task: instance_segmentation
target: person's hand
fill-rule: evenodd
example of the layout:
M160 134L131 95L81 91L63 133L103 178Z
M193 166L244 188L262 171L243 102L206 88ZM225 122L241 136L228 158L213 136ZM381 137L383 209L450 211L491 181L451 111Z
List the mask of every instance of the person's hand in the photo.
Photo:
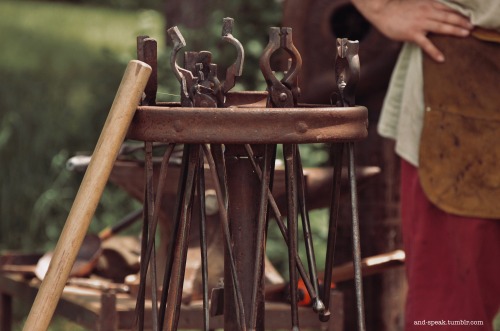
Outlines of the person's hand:
M435 0L390 0L386 1L362 0L353 0L353 2L367 19L385 35L393 40L413 42L420 46L425 52L435 60L439 62L444 62L444 56L440 50L427 38L427 32L462 37L467 37L473 27L468 18L458 13L449 7Z

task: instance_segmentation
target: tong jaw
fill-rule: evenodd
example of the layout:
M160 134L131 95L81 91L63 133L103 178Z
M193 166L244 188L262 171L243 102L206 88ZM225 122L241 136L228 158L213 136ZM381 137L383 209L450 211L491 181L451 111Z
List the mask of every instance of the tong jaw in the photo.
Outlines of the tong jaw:
M346 38L337 38L337 52L335 62L335 72L336 90L334 94L336 98L336 106L349 107L355 106L355 92L357 84L359 80L360 72L360 65L358 52L359 52L359 41L351 41Z
M194 66L198 77L198 81L195 87L193 95L194 107L199 107L214 108L222 105L223 101L223 97L221 92L221 85L217 77L217 65L212 62L212 54L207 51L201 51L196 53Z
M302 60L299 52L293 44L292 37L292 29L288 27L272 27L269 31L269 42L264 50L259 62L262 73L268 86L269 96L268 106L279 108L293 107L297 105L298 99L300 92L298 85L298 77L302 64ZM278 80L271 69L270 60L273 53L280 49L285 50L290 56L291 60L291 64L289 69L281 80Z

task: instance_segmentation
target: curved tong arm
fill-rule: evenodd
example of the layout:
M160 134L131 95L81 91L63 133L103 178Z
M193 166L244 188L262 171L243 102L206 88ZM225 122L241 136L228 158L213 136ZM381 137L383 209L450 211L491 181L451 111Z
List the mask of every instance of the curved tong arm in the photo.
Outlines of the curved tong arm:
M233 27L234 23L234 18L223 18L222 39L236 47L237 53L237 57L235 61L226 71L226 78L223 84L223 90L222 88L224 94L233 88L235 84L235 78L242 75L244 60L244 49L242 45L232 34Z
M177 54L182 48L186 46L186 43L179 29L175 26L168 29L167 32L169 36L172 40L174 44L174 47L171 54L170 59L171 68L179 82L181 83L181 103L183 107L193 107L192 98L192 91L195 84L197 80L190 71L182 68L176 63Z
M260 58L259 65L265 80L267 84L269 89L274 86L282 85L281 84L274 74L271 68L270 61L271 55L281 47L280 42L280 28L274 27L269 28L269 41Z
M291 58L291 66L286 73L283 79L282 78L282 83L291 89L293 94L294 94L294 98L298 98L298 76L300 72L302 65L302 59L300 54L297 49L293 43L292 38L292 28L282 28L282 43L283 43L282 48L286 50L290 54ZM286 33L286 38L283 38L283 33ZM293 91L297 88L296 92Z
M170 58L170 62L171 68L178 81L182 83L183 75L180 71L181 68L177 65L176 58L179 51L186 46L186 42L177 26L175 26L168 29L167 32L171 40L173 41L174 45Z
M359 48L359 41L351 41L346 38L337 38L337 53L335 61L335 72L336 88L339 94L340 100L337 100L339 106L348 107L355 106L355 91L360 75L360 63L358 54Z

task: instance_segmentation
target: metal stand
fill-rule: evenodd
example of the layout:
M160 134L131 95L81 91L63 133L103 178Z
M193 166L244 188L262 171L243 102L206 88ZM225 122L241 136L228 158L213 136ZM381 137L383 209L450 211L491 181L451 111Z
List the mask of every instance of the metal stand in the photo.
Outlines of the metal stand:
M217 193L222 236L225 248L224 263L224 329L229 330L265 330L263 274L264 253L267 224L273 218L277 221L288 249L290 306L291 310L291 330L299 331L298 296L298 282L301 277L313 302L312 308L322 322L327 322L330 317L329 286L320 294L307 210L305 181L297 144L324 142L347 147L349 160L349 181L351 196L354 270L358 312L358 331L365 331L362 291L356 181L354 170L353 142L367 136L367 109L354 104L354 90L359 77L358 43L339 38L336 65L335 107L298 104L299 92L297 79L301 66L301 58L292 41L291 28L271 28L269 42L260 60L261 69L268 85L267 92L228 92L234 85L235 77L240 75L244 57L241 45L232 35L232 19L224 19L223 39L236 46L238 55L234 65L227 70L225 83L218 82L217 69L210 52L185 52L183 67L176 64L177 53L187 44L176 26L168 31L174 45L170 60L173 71L181 86L181 104L155 104L156 81L151 82L145 96L146 104L138 108L127 137L144 141L148 147L153 142L167 143L171 149L176 144L185 144L174 216L174 247L169 251L159 315L153 312L152 319L158 330L178 330L188 238L191 224L199 221L192 219L195 188L204 177L204 172L196 172L206 161ZM271 192L276 144L283 144L287 206L285 212L279 210ZM339 200L342 152L335 167L332 201L332 216L325 271L327 284L330 284ZM290 55L290 66L280 81L270 67L270 57L280 48ZM297 244L299 211L303 222L308 260L307 271L299 257ZM159 208L152 185L148 184L145 198L145 214L151 215L154 230L157 219L151 211ZM204 329L208 330L208 291L204 284L203 297L205 306ZM146 272L150 258L148 254L144 259L141 284L145 282ZM144 247L153 247L155 231L143 235L150 240ZM138 56L156 53L140 48L148 45L139 42ZM156 58L139 58L156 68ZM136 306L140 308L144 299L144 285ZM151 164L151 153L146 153L145 165ZM144 320L142 307L138 311L139 322ZM199 223L204 224L204 215L201 211ZM203 271L203 283L207 284L206 271ZM153 175L147 171L147 182ZM199 208L206 209L202 199ZM209 263L203 255L204 265ZM202 242L206 235L201 231ZM157 278L153 274L151 284Z

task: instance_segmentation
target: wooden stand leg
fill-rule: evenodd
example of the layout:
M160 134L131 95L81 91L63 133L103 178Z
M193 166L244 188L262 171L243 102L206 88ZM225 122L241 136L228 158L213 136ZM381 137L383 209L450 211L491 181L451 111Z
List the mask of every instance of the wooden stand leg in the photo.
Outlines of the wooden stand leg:
M252 308L256 310L255 330L264 330L264 301L263 272L258 277L258 285L255 307L252 306L252 300L254 265L258 249L254 238L257 238L257 223L259 207L260 189L260 183L256 176L251 176L253 169L250 162L245 158L246 154L240 145L228 145L225 152L227 171L228 194L231 198L228 212L229 216L232 240L235 244L233 248L235 259L239 262L236 269L242 294L247 329L250 324L250 312ZM225 268L224 291L224 330L240 330L237 320L237 314L234 302L234 288L229 268ZM229 261L229 256L226 252L225 261ZM226 266L230 262L225 262ZM260 153L256 154L260 157Z
M118 331L118 315L116 309L116 294L108 292L104 292L101 296L101 311L99 317L98 331Z

